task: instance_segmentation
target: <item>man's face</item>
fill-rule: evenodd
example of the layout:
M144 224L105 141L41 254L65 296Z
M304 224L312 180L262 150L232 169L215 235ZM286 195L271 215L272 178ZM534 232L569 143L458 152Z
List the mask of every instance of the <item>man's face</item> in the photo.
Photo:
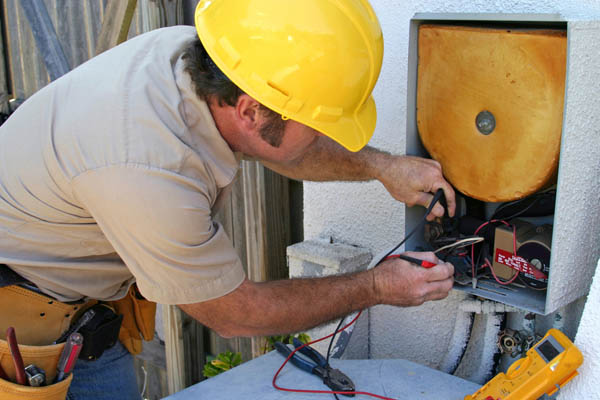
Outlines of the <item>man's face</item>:
M291 120L287 120L285 124L279 124L278 129L283 129L283 136L278 147L275 147L263 140L263 146L260 146L260 153L255 156L274 162L286 162L293 161L302 156L318 137L323 135L317 131L301 123Z

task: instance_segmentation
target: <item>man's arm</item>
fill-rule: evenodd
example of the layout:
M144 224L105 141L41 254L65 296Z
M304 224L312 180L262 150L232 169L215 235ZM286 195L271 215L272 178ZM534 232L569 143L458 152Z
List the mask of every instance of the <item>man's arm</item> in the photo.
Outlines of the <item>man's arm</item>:
M433 198L433 194L441 187L444 191L450 215L454 215L455 205L454 192L450 184L444 179L440 165L437 161L418 157L393 155L368 146L355 153L348 151L327 137L319 137L307 151L301 159L285 164L277 164L270 162L262 161L264 165L273 170L292 179L318 181L332 181L336 180L351 181L362 181L376 179L380 181L394 198L410 206L417 205L427 207ZM430 217L443 215L443 207L438 204L434 208Z
M234 291L222 297L201 303L182 305L178 305L182 310L200 322L225 337L244 336L258 336L288 333L302 331L358 310L378 304L387 304L399 306L408 306L419 305L426 301L444 299L452 287L454 270L452 264L444 263L430 269L418 267L399 259L392 259L384 262L374 269L347 275L318 278L286 280L258 283L247 280ZM436 263L441 262L431 253L407 253Z

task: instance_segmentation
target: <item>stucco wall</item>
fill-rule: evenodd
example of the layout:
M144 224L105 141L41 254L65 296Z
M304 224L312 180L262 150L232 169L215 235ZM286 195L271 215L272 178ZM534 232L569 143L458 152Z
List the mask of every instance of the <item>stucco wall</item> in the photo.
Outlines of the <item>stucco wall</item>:
M597 350L598 332L598 327L600 327L600 314L597 309L600 304L600 276L596 275L593 282L583 314L577 335L575 339L575 343L581 351L584 357L583 365L578 370L579 376L575 377L571 383L566 386L558 397L561 400L580 399L593 398L589 395L593 393L598 394L600 389L600 369L598 365L600 361ZM600 268L600 260L598 264Z
M596 0L545 1L541 0L512 1L464 0L417 0L413 1L371 0L383 29L385 44L384 60L380 77L374 93L378 111L377 127L370 145L396 153L403 153L405 146L407 68L409 21L416 12L456 13L559 13L567 20L600 19L600 2ZM360 183L306 183L304 188L305 237L309 239L330 236L337 240L366 247L376 253L390 247L403 237L404 206L394 201L378 182ZM356 332L354 340L369 351L369 356L375 358L404 358L434 367L440 364L450 339L448 328L454 325L454 311L463 296L459 294L454 294L444 301L426 304L422 307L403 309L382 306L376 307L369 313L369 331ZM598 75L598 69L589 73Z

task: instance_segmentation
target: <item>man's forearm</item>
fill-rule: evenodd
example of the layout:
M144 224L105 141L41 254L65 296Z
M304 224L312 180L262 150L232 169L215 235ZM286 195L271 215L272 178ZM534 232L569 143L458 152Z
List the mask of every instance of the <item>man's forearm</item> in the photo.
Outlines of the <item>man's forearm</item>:
M299 180L322 181L333 181L337 180L350 181L363 181L379 178L386 165L391 159L390 154L368 146L364 147L361 151L354 153L347 150L332 140L325 137L319 137L315 142L300 159L288 164L276 164L268 162L262 162L268 167L285 176Z
M302 331L358 310L369 307L377 303L373 271L363 271L356 274L309 279L298 279L256 283L247 280L234 292L217 299L201 303L179 306L187 313L199 321L215 330L224 337L243 336L259 336L288 333Z
M374 179L379 180L393 197L409 206L416 205L427 207L438 189L443 189L448 207L449 215L453 215L455 208L455 195L453 189L443 176L441 166L437 161L418 157L393 155L368 146L355 153L348 151L327 137L319 137L302 158L287 164L278 164L262 161L266 166L281 174L294 179L318 181L362 181ZM427 219L444 215L444 208L438 203Z
M226 295L216 299L194 304L180 305L181 309L200 322L225 337L242 336L260 336L298 332L377 304L386 304L400 306L410 306L419 305L426 301L445 298L452 287L454 269L451 264L443 263L432 253L411 253L406 254L439 264L432 268L426 269L397 258L385 261L373 269L352 274L319 278L299 279L256 283L246 280L237 289Z

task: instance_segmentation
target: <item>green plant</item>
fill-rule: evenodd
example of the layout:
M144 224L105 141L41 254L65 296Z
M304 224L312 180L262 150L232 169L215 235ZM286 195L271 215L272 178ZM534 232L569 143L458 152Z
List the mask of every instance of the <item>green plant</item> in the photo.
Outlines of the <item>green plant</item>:
M218 354L216 357L208 357L208 362L204 366L203 371L203 375L208 378L215 376L239 365L242 361L241 357L241 353L238 352L234 353L229 351Z
M279 341L280 342L288 344L293 344L293 339L294 337L301 341L301 342L305 344L311 341L311 339L309 335L305 333L299 333L294 335L290 335L270 336L266 338L266 343L262 353L266 353L274 349L274 343Z

